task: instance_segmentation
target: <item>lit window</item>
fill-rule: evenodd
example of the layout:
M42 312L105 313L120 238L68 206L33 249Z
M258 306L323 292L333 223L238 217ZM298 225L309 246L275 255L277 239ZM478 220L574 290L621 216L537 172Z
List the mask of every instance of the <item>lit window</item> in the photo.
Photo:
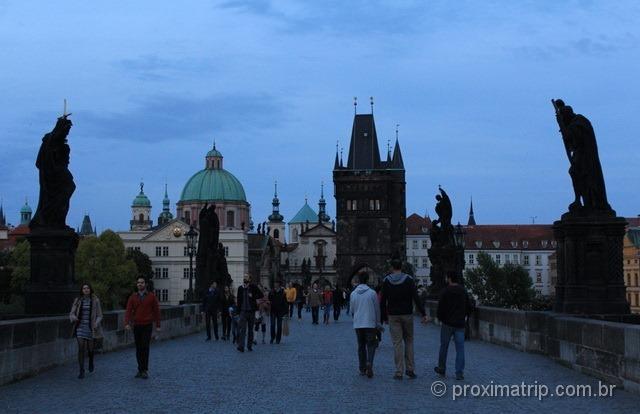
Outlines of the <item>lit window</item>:
M375 200L376 204L376 210L381 210L381 207L380 200Z
M375 210L375 200L369 200L369 210Z

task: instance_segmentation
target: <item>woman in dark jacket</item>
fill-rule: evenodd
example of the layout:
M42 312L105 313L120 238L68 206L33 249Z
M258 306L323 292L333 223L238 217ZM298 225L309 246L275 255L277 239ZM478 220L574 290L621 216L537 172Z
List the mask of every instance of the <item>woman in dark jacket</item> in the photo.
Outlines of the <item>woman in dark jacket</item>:
M219 301L221 313L222 325L222 340L227 340L230 338L231 322L231 316L229 312L229 308L235 305L235 299L231 292L230 286L225 286L221 292Z

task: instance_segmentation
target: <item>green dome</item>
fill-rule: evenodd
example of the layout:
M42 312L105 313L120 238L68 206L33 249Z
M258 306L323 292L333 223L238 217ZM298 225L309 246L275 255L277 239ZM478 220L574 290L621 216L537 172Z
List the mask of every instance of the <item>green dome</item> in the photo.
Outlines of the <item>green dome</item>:
M187 182L182 192L180 199L181 202L190 201L239 201L246 202L246 198L244 189L241 183L234 175L223 169L203 169L192 176ZM213 150L209 151L208 156L213 152L218 150Z
M222 155L216 148L215 150L215 145L214 148L208 152L206 156L209 157L222 157Z
M22 208L21 207L20 213L32 213L32 210L26 201L25 203Z
M151 207L151 205L150 201L143 191L143 184L141 184L141 187L140 192L135 198L133 202L132 207Z

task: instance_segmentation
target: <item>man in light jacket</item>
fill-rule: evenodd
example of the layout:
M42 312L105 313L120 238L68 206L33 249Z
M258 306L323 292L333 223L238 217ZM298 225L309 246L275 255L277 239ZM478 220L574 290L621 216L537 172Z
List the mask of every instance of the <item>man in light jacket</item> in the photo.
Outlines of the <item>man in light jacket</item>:
M376 333L378 329L381 329L381 323L380 308L377 297L376 292L367 285L369 276L367 272L362 272L355 276L359 283L350 296L350 312L353 318L353 325L356 332L358 345L359 369L361 375L365 375L369 378L373 378L373 371L372 366L376 348L378 344Z

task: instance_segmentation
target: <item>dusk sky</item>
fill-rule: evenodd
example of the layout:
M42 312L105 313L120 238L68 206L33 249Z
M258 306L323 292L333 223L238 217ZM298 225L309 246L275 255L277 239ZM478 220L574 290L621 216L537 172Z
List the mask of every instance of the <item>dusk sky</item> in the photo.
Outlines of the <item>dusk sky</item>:
M454 221L466 222L471 196L478 224L554 222L573 200L567 160L550 100L558 97L591 120L595 130L610 204L621 217L640 215L640 140L640 3L636 1L351 1L61 1L3 0L0 4L0 146L0 194L9 223L17 224L25 196L35 212L39 190L35 160L42 136L52 129L66 99L74 126L69 137L72 171L77 186L66 223L78 228L86 211L99 229L128 230L131 204L143 178L156 222L167 181L173 214L185 181L204 166L204 156L215 140L224 157L225 167L243 183L256 225L270 214L274 180L278 180L282 214L288 222L308 198L315 210L323 180L329 215L335 217L332 176L337 139L347 152L353 117L353 96L359 97L358 113L370 113L369 96L375 99L374 113L383 159L389 139L393 143L397 123L406 170L407 212L434 215L436 187L443 185L453 201Z

